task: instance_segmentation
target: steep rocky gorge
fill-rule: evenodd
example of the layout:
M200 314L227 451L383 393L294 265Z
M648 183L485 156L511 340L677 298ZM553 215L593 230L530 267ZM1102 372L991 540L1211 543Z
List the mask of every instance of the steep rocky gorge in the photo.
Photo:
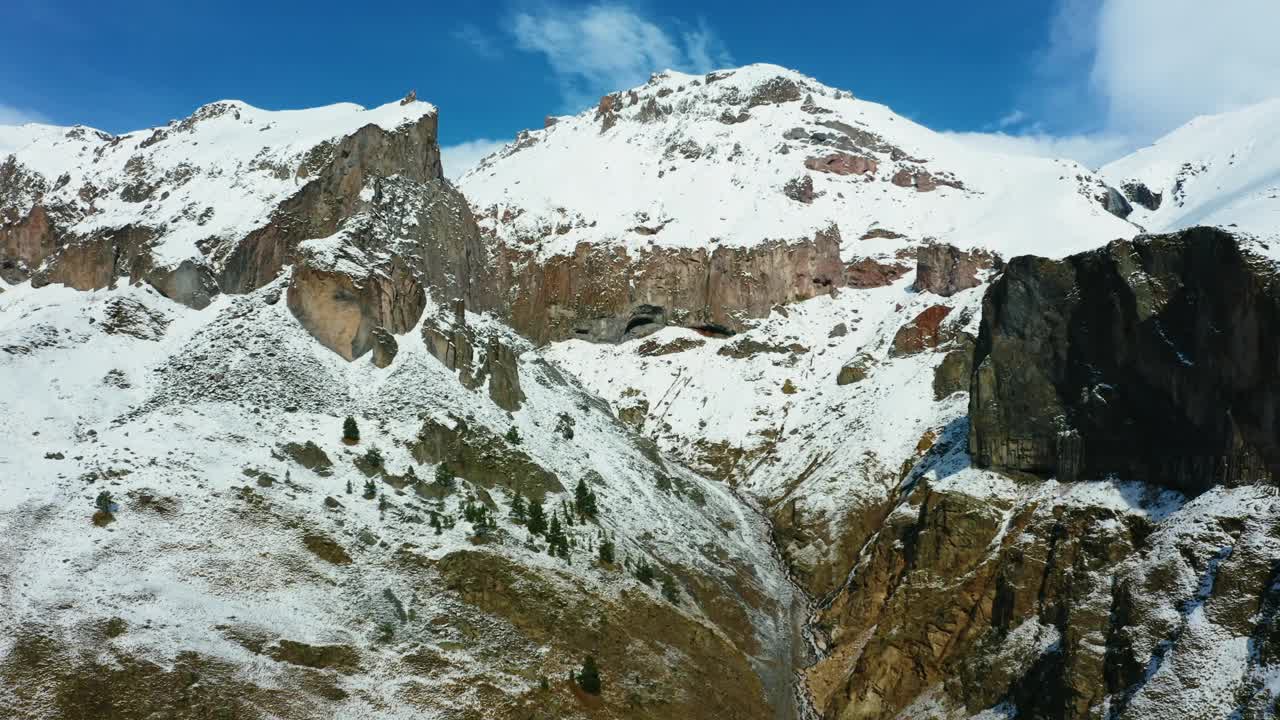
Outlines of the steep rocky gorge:
M1016 257L986 291L974 357L969 418L949 425L886 502L884 524L870 533L847 580L822 603L816 626L825 652L806 677L817 707L830 718L958 717L989 709L1034 718L1156 718L1170 707L1216 709L1208 716L1267 717L1274 699L1258 679L1273 671L1275 569L1280 553L1274 537L1279 508L1269 459L1277 368L1272 342L1279 294L1274 263L1251 253L1238 239L1220 230L1197 228L1173 235L1143 237L1061 260Z

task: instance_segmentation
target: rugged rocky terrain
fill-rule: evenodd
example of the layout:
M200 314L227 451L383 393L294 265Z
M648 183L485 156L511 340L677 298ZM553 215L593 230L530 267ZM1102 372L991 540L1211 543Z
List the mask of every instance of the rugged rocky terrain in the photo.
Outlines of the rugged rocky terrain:
M220 101L166 127L117 137L84 128L0 127L0 377L18 391L0 397L0 423L13 442L0 455L11 481L0 499L0 598L12 630L0 644L0 700L18 717L1136 718L1274 716L1279 668L1273 655L1277 538L1278 229L1256 187L1266 162L1212 164L1215 183L1159 179L1170 158L1222 156L1203 128L1261 129L1268 107L1198 122L1096 174L1071 162L987 155L803 75L763 64L698 77L669 72L525 134L453 185L442 178L434 107L413 98L368 110L349 105L277 113ZM535 499L564 527L565 552L520 516ZM569 677L591 654L605 685L596 696ZM1169 196L1213 214L1159 214ZM344 417L358 421L360 440L344 439ZM1192 219L1220 225L1162 234ZM583 512L579 493L590 492L599 510Z

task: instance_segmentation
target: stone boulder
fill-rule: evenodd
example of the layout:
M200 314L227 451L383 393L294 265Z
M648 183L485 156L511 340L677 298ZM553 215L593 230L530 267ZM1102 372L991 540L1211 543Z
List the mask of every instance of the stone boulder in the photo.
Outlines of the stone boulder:
M985 296L971 384L969 448L981 466L1069 479L1117 475L1197 493L1217 484L1273 483L1280 472L1280 280L1275 264L1244 251L1231 234L1212 228L1195 228L1180 233L1115 241L1100 249L1058 260L1022 256L1013 260Z

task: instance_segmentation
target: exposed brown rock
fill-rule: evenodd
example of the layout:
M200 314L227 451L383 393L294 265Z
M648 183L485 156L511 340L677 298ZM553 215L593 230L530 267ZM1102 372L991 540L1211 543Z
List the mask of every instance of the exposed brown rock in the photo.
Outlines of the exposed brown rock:
M822 157L806 159L805 167L812 170L840 175L853 175L874 174L878 168L878 162L874 158L840 152L836 152Z
M778 104L801 100L800 86L792 79L781 77L774 77L758 86L748 101L748 107L771 104Z
M858 239L862 240L879 239L899 239L907 237L902 234L886 228L870 228Z
M295 265L288 288L287 299L289 310L316 339L348 360L354 360L374 348L374 329L380 327L394 333L403 333L415 326L423 311L426 300L423 288L397 257L387 273L373 272L362 278L355 278L342 271L321 269L305 264Z
M839 231L834 226L803 242L772 242L749 248L717 246L713 249L644 248L634 257L619 247L580 244L572 255L560 255L541 262L528 252L507 249L506 280L512 300L511 321L514 327L536 343L576 338L614 343L669 323L708 330L714 334L729 334L745 328L745 320L767 316L775 305L823 295L845 284L843 266L839 258Z
M678 353L704 346L707 341L697 338L680 337L665 343L660 343L652 339L644 341L635 351L637 355L652 357Z
M596 112L595 119L601 122L601 133L606 132L615 125L618 119L618 115L615 106L616 99L614 95L606 95L601 97Z
M846 285L853 288L865 289L885 286L891 284L903 276L910 270L909 266L899 263L885 263L871 257L867 257L852 262L845 266L844 276Z
M944 305L934 305L924 310L911 321L899 329L894 338L890 351L891 356L902 356L914 354L937 347L945 340L941 327L942 322L953 309Z
M351 563L352 559L345 549L330 537L317 533L307 533L303 539L304 545L317 556L330 563L338 565L346 565Z
M278 207L267 225L216 254L214 261L222 267L219 285L227 292L249 292L272 281L284 265L295 261L297 245L305 239L330 237L358 210L368 203L360 197L366 182L374 178L397 176L406 181L426 185L425 192L446 195L457 193L444 183L437 139L437 115L430 112L415 123L392 132L371 124L344 138L326 152L317 153L316 169L301 190ZM468 213L462 219L433 217L434 228L425 228L414 236L466 232ZM456 206L466 208L465 200Z

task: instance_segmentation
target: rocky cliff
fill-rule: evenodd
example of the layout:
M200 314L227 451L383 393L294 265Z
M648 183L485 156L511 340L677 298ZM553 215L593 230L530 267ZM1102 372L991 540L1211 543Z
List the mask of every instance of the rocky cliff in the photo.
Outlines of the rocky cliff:
M399 334L416 324L429 293L440 303L458 296L478 310L499 308L498 275L466 202L442 176L437 139L437 112L430 104L412 101L367 110L351 105L290 112L267 112L236 102L213 103L165 127L118 137L81 128L15 127L17 150L0 165L0 266L8 283L30 279L34 285L61 284L81 290L114 287L119 279L151 285L167 297L200 310L220 293L247 293L268 284L293 264L289 306L324 344L350 360L368 352L375 327Z
M1057 261L1028 257L1015 258L985 296L970 398L970 449L979 464L1005 470L1024 471L1070 480L1115 474L1197 493L1217 484L1271 483L1280 471L1277 418L1280 396L1280 347L1274 334L1280 320L1280 282L1273 264L1243 249L1233 235L1206 227L1180 233L1113 242L1101 249Z

